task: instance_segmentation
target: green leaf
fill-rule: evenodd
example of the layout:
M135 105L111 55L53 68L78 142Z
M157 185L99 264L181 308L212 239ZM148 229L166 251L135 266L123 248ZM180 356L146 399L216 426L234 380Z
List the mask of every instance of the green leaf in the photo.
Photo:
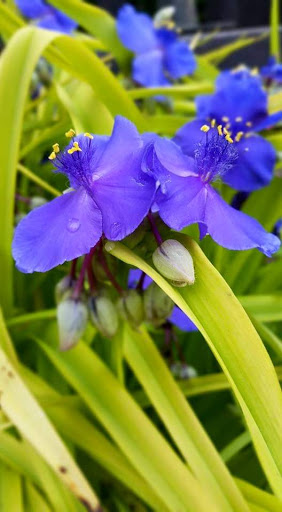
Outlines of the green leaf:
M75 495L84 500L95 510L99 505L97 498L86 480L73 460L65 446L52 425L18 374L1 348L0 349L0 374L1 406L3 411L18 429L21 433L36 449L72 491ZM0 326L0 338L7 335L2 323Z
M213 92L214 87L212 82L206 81L201 81L203 82L189 83L187 84L161 87L157 87L139 88L128 90L128 94L131 98L136 99L146 98L158 95L173 97L182 97L186 98L189 97L193 97L199 94L205 94Z
M207 492L212 495L219 510L248 510L247 505L235 485L228 471L197 418L173 378L150 337L145 330L134 331L126 324L124 330L124 355L144 389L184 458Z
M10 42L1 56L0 65L0 105L1 115L0 138L0 166L1 170L0 177L0 204L2 209L0 213L0 230L1 234L0 249L1 282L0 293L0 302L4 311L5 315L10 315L12 310L13 262L11 256L11 245L13 233L14 198L15 191L16 171L23 119L25 103L32 73L38 59L46 47L56 36L53 32L39 31L33 27L27 27L18 31Z
M150 276L192 320L199 328L209 345L230 382L232 388L240 404L248 424L255 446L259 453L261 462L272 486L279 497L282 493L282 454L281 450L282 434L282 400L280 388L270 359L261 341L244 310L224 280L208 260L195 242L184 235L175 235L175 238L182 242L193 257L196 278L195 285L182 288L175 289L149 265L122 244L109 242L105 246L111 254L129 264L138 267Z
M279 62L280 54L280 34L279 27L280 17L279 0L271 0L270 23L270 54L276 57L276 58Z
M273 322L282 320L282 295L249 295L242 297L238 297L241 303L248 313L249 314L255 316L258 321L265 322Z
M124 64L129 58L130 54L122 44L117 34L115 19L106 11L100 8L78 0L50 0L51 4L60 9L76 21L85 29L90 33L102 41L107 49L110 50L120 63Z
M208 495L203 490L196 479L175 453L158 431L124 388L111 372L91 349L81 342L68 353L59 353L45 344L39 342L43 350L68 381L78 392L91 410L128 458L131 463L149 484L171 512L180 511L178 512L216 510ZM169 473L166 468L170 468Z
M0 463L0 508L1 512L24 512L23 500L22 491L22 483L20 475L6 466Z

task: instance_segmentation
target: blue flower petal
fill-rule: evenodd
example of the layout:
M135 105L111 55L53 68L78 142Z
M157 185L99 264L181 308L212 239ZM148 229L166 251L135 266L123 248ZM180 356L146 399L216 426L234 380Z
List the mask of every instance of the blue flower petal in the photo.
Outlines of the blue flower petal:
M273 176L274 167L276 158L276 154L274 149L270 142L257 135L252 135L242 139L236 146L238 153L238 158L234 165L222 178L225 183L238 190L248 192L258 189L269 184Z
M197 66L196 59L193 53L190 49L188 45L185 41L178 40L172 44L169 44L165 49L165 55L164 64L170 76L174 79L178 79L184 76L193 74Z
M21 12L25 17L33 19L38 18L45 15L49 10L49 8L43 0L15 0L16 5Z
M277 251L280 245L279 239L273 235L266 232L262 226L254 219L243 213L234 209L226 203L212 187L208 184L203 184L199 178L190 177L186 178L171 175L171 181L167 186L167 191L165 195L159 191L156 198L159 208L159 213L164 222L174 229L180 230L189 225L195 223L201 223L205 225L210 236L220 245L228 249L235 250L245 250L253 248L257 248L266 255L270 256Z
M184 312L176 306L173 309L171 316L169 318L170 322L181 330L185 332L191 332L196 331L198 330L196 326Z
M205 121L199 119L187 123L178 130L173 140L182 150L184 154L189 156L194 157L195 150L197 145L201 139L203 135L200 129L203 124L205 124Z
M166 77L164 73L163 53L161 49L156 49L139 55L134 58L133 63L133 77L135 81L144 86L149 87L153 87L164 86L169 85L169 81Z
M279 111L265 117L266 118L256 124L252 129L253 130L257 132L260 131L270 128L282 120L282 111Z
M125 47L136 53L143 53L151 50L157 48L158 42L155 29L152 20L147 14L139 13L130 5L126 4L119 11L117 17L117 31L120 38Z
M186 155L182 152L180 147L173 141L165 138L158 137L154 143L154 147L156 155L158 160L166 170L170 172L179 176L186 176L195 175L194 168L194 159ZM198 134L199 137L199 131Z
M135 127L131 122L121 116L117 116L112 135L100 160L99 165L95 172L97 179L93 182L92 193L94 200L102 211L103 221L103 230L107 238L114 240L120 240L130 234L137 228L149 211L155 194L155 180L140 170L144 151L142 139Z
M102 218L101 213L91 198L81 187L78 191L66 193L46 204L35 209L22 220L16 228L12 248L13 255L18 269L24 273L39 272L45 272L57 266L87 253L98 241L102 234Z
M135 288L137 285L141 277L142 273L143 272L139 269L135 268L136 269L130 269L128 277L128 284L129 288ZM146 275L144 280L142 289L144 290L152 283L152 279L147 275Z
M57 32L66 33L64 34L69 34L77 27L77 23L58 11L53 9L45 15L39 18L36 24L38 27L43 28L49 30L53 30Z

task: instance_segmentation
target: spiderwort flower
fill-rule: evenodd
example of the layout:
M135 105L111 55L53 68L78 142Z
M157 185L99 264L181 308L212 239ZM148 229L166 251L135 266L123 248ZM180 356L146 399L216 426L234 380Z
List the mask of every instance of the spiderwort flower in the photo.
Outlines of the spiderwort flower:
M64 33L69 34L77 27L77 23L62 12L49 4L43 0L15 0L16 4L18 8L26 18L33 20L37 26L42 28L56 31Z
M147 214L155 193L155 184L153 179L145 175L141 169L141 162L144 150L143 142L134 125L123 117L117 116L111 137L82 134L75 137L63 152L59 152L58 143L53 146L54 150L50 156L58 172L65 174L69 180L72 190L33 211L22 220L16 228L13 243L13 255L18 269L27 274L36 271L44 272L56 266L88 253L100 239L103 232L109 240L121 240L135 230ZM74 135L71 130L67 135Z
M177 133L174 141L181 146L184 152L190 156L194 150L194 142L198 137L198 132L201 125L214 119L216 123L226 128L236 143L236 149L238 153L237 163L229 168L222 177L223 181L237 190L249 192L260 188L268 184L272 178L276 155L273 146L267 141L255 133L273 125L282 119L282 111L268 116L267 105L267 95L262 86L261 77L253 74L246 68L232 71L225 71L220 74L216 82L216 90L214 94L197 96L196 101L198 122L187 123Z
M168 86L171 80L176 80L186 75L192 74L196 67L196 60L193 53L185 41L181 41L175 31L165 27L155 27L151 18L147 15L143 13L137 13L133 7L129 5L124 5L119 11L117 18L117 28L118 34L124 46L135 53L135 57L133 61L133 78L140 84L146 86Z
M268 84L274 82L279 85L282 84L282 64L278 63L275 57L271 56L268 60L266 65L264 66L260 69L260 73L262 77Z
M155 174L155 178L160 185L156 194L154 209L159 211L159 215L168 226L179 231L190 224L198 223L201 238L208 234L220 245L228 249L241 250L256 248L268 256L278 250L280 243L277 237L272 234L268 234L258 222L244 213L234 209L226 203L212 186L214 181L222 177L231 170L233 166L240 166L240 155L228 131L223 131L222 126L216 127L213 121L211 127L204 124L200 130L193 132L194 138L188 144L193 145L194 157L185 155L173 141L157 138L147 152L143 166L145 172Z

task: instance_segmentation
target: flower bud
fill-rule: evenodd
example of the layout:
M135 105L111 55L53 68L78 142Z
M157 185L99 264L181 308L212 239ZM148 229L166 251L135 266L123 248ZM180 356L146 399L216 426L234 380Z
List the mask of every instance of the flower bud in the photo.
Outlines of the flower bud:
M146 319L156 327L162 325L165 321L170 315L174 306L173 302L161 288L154 283L153 283L144 291L144 303L145 315Z
M64 277L56 284L55 289L55 299L57 304L60 302L69 295L73 288L76 282L70 275L67 275Z
M193 284L195 280L194 267L192 258L189 252L181 243L176 240L166 240L155 250L152 257L155 266L160 273L165 277L170 280L173 285L178 287L182 287Z
M35 196L30 199L30 205L29 203L30 210L32 210L38 207L43 205L47 202L45 198L39 196Z
M111 299L105 296L91 296L88 303L89 308L90 318L92 322L101 333L106 337L113 337L116 333L118 329L118 316L116 308Z
M192 367L178 361L178 362L173 363L171 366L171 371L176 378L183 379L183 380L191 378L197 377L198 374L196 370Z
M75 346L86 329L88 316L88 311L84 302L79 299L67 298L69 299L64 300L58 305L57 312L57 316L59 331L59 347L61 351L65 351Z
M123 296L119 298L118 303L118 308L121 315L123 319L129 322L132 326L137 327L143 322L144 318L144 308L142 296L140 294L137 290L132 289L127 291Z

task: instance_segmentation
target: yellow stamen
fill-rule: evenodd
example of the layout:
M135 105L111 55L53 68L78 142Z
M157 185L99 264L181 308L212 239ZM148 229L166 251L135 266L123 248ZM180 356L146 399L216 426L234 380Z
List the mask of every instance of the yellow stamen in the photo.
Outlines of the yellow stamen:
M236 134L235 139L238 143L239 142L243 136L244 134L244 132L240 131Z
M228 131L226 127L223 128L223 133L226 135L231 135L229 131Z
M78 142L76 140L73 144L73 147L68 150L68 154L73 154L73 153L78 151L81 152L82 150L79 146Z
M244 119L240 116L239 116L235 118L235 121L238 122L242 122L243 120Z
M226 140L230 143L231 143L235 142L233 140L230 136L230 134L228 134L227 136L226 134L225 140Z
M50 160L54 160L56 158L56 154L54 150L49 156L48 159Z
M93 135L89 134L91 133L86 132L85 134L84 132L84 136L89 138L92 139L94 138Z
M207 125L204 125L199 129L204 132L208 132L210 129L211 128Z
M222 125L218 125L217 127L218 133L221 137L223 134L222 129Z
M251 127L252 126L252 122L251 121L247 121L246 124L246 126Z
M212 119L211 122L211 127L214 128L216 124L216 120L214 119Z
M75 131L71 128L70 130L65 133L65 136L69 138L71 138L75 135Z
M259 71L257 67L256 67L252 69L250 74L253 76L257 76L259 73Z
M60 144L56 143L52 146L53 148L53 150L56 154L59 153L60 150L59 145Z
M223 116L222 119L223 122L227 123L229 120L230 119L226 116Z

